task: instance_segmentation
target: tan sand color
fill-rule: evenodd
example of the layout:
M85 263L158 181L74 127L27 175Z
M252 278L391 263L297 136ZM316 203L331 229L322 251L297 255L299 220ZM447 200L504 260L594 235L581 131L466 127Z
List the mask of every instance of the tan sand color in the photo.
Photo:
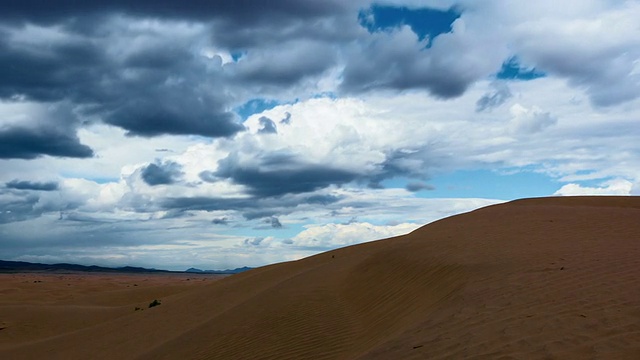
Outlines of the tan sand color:
M297 261L268 266L218 280L193 277L149 276L155 284L131 290L131 282L142 280L111 275L92 280L96 291L84 294L63 291L81 280L42 278L43 283L28 283L36 275L30 274L22 284L19 275L1 275L0 294L0 359L416 359L458 359L462 358L517 359L640 359L640 197L574 197L521 200L492 206L432 223L404 236L343 248ZM161 306L146 308L147 302L161 298ZM146 307L135 312L134 306Z

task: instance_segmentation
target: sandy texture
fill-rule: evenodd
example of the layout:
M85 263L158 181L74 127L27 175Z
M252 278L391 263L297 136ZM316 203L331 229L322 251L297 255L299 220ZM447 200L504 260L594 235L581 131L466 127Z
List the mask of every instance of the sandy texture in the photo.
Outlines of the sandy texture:
M23 303L0 305L0 358L101 359L419 359L483 358L496 359L640 359L640 198L633 197L527 199L486 208L433 223L405 236L341 249L298 261L264 267L198 286L174 288L162 297L162 306L133 312L132 303L119 295L97 296L90 302L56 298L54 310L49 302L39 302L36 285L46 286L46 282L22 286L1 284L2 299L20 295ZM35 332L13 329L22 325L16 309L8 311L7 306L26 306L33 324L62 324L58 335L46 326ZM87 320L83 324L63 319L77 313ZM140 302L160 295L145 293Z

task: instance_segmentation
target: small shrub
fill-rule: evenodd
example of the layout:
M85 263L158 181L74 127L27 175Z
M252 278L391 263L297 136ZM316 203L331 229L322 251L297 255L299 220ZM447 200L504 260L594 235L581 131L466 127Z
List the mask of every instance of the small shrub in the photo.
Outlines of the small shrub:
M154 300L149 304L149 308L155 307L156 306L161 305L161 302L158 300Z

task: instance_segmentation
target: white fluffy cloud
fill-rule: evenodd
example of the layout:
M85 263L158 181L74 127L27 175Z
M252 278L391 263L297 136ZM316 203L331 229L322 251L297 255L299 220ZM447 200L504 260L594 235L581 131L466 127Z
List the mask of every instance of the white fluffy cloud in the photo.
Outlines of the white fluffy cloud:
M614 180L610 180L603 183L599 186L595 187L582 186L579 184L572 183L562 186L554 195L568 196L581 195L631 195L632 193L633 183L627 180L621 179L616 179Z
M344 246L406 234L414 230L420 226L419 224L407 223L387 226L381 225L375 225L365 222L356 222L347 224L333 224L308 226L291 240L294 245L305 247L332 248L330 247Z

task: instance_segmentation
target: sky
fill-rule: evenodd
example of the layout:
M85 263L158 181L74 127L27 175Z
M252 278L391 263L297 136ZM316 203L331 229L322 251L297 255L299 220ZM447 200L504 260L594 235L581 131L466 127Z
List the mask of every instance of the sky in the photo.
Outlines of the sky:
M0 259L49 263L66 262L112 266L131 265L173 270L234 268L294 260L334 248L403 234L443 217L518 198L545 196L640 194L640 14L640 1L608 0L525 1L503 0L357 0L189 1L124 1L20 0L0 3Z

